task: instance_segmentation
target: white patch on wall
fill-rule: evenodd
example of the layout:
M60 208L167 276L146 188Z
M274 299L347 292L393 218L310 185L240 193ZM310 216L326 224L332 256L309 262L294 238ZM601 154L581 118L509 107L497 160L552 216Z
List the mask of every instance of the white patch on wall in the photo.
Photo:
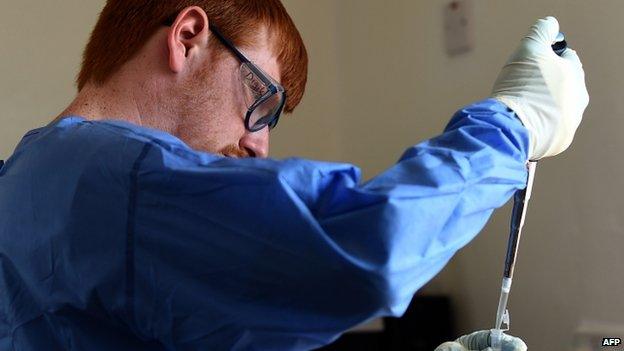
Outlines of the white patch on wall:
M444 8L444 23L445 43L446 51L449 56L453 56L468 52L474 48L475 42L475 25L473 15L473 5L472 0L454 0L447 3Z

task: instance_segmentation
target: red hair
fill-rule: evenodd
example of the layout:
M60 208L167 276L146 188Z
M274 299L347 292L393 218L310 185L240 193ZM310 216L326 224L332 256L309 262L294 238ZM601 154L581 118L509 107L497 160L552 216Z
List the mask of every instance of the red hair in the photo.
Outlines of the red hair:
M79 91L90 81L100 86L134 56L165 21L189 6L199 6L205 10L210 21L218 27L222 33L238 46L249 46L254 34L263 26L267 27L273 41L273 46L281 72L281 83L284 87L288 97L284 112L292 112L302 99L307 79L308 56L303 41L297 29L280 0L108 0L92 33L83 55L82 67L77 79Z

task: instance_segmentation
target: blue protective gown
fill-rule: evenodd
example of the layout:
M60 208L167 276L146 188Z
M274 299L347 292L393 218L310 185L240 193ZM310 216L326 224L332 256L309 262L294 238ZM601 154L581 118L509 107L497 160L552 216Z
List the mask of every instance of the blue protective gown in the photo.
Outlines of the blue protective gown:
M230 159L193 150L169 134L121 122L105 121L95 122L74 116L28 133L0 171L0 350L306 350L326 344L350 327L377 316L403 314L415 292L442 269L455 252L475 237L496 207L502 206L525 183L528 133L511 110L493 100L485 100L458 111L442 134L407 150L396 165L366 183L361 183L359 170L351 165L295 159Z

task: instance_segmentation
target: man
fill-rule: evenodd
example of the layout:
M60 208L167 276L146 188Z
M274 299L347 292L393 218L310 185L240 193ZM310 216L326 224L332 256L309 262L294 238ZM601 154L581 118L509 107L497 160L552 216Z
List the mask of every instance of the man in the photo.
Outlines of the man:
M588 101L582 67L573 49L558 57L549 48L560 29L553 17L536 22L498 78L491 98L466 107L454 116L443 134L408 149L396 165L366 184L360 184L359 172L354 166L295 159L280 161L267 159L270 130L277 125L281 111L292 112L304 93L308 61L301 38L279 0L204 0L190 1L108 0L86 49L75 101L50 125L28 132L0 172L0 350L307 350L327 344L349 328L376 316L403 314L415 291L435 275L459 249L475 237L494 210L526 183L526 160L555 155L568 148ZM490 346L484 331L442 346L451 349ZM509 337L504 341L514 349L525 348L521 340Z

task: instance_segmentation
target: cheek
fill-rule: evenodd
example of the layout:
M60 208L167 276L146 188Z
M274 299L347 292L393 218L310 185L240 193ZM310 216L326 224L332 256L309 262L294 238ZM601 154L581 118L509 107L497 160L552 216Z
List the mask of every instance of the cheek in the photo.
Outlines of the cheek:
M210 69L194 77L194 86L190 90L194 93L196 98L186 100L186 108L193 111L189 116L200 117L201 123L193 122L201 125L198 129L208 151L216 151L228 146L237 145L246 132L244 121L247 110L239 77L239 70L232 64L216 69Z
M218 149L232 145L238 145L239 141L245 133L244 119L247 108L240 104L240 89L236 89L235 81L231 83L227 80L223 80L213 89L218 97L204 110L204 114L207 121L207 128L209 131L209 138L212 144Z
M220 115L218 118L223 120L223 122L234 127L238 127L240 133L244 133L244 119L247 111L247 107L243 95L238 75L231 75L223 78L220 88L218 88L222 98L221 99L222 102L219 107L221 111Z

